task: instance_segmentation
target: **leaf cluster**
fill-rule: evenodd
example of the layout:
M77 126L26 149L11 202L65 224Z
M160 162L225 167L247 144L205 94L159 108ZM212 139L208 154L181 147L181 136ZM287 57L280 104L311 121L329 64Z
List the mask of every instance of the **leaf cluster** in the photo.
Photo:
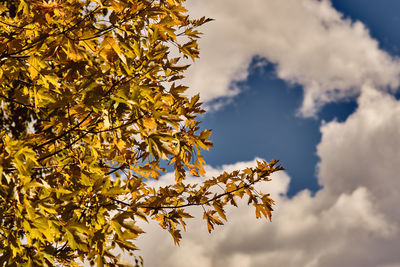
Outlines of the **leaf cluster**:
M224 208L229 204L236 205L236 198L248 197L248 203L256 207L256 216L270 218L273 202L268 196L254 191L253 184L269 180L270 173L283 169L275 162L259 162L257 167L222 175L205 181L199 177L199 185L188 185L184 183L186 175L204 176L204 161L200 151L212 147L210 130L201 130L197 116L204 112L199 101L199 94L189 98L184 94L187 87L177 83L189 65L181 62L183 58L196 59L199 55L197 40L201 36L198 27L211 20L206 18L192 19L188 16L182 0L22 0L0 2L0 150L0 265L15 266L74 266L85 261L99 265L126 266L114 252L116 248L131 252L137 249L134 240L144 232L136 225L138 220L155 220L170 232L175 242L179 243L181 227L185 228L185 219L192 216L184 210L190 206L203 206L204 218L210 231L226 219ZM161 166L162 160L174 167L175 183L167 187L155 189L148 185L148 180L157 179L166 171ZM137 257L136 266L141 264L141 259Z

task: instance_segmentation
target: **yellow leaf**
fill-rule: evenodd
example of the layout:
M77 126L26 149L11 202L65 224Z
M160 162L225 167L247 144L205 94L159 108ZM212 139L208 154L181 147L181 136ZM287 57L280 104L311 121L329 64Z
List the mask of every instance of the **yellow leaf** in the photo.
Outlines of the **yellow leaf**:
M148 129L152 130L152 129L156 128L157 124L154 118L150 117L151 118L144 118L143 121L143 126Z
M214 207L218 214L222 219L227 220L226 216L225 215L225 211L224 211L222 206L221 203L214 201L213 203L213 207Z
M124 64L127 64L127 62L126 58L118 44L114 39L115 38L110 37L106 37L103 42L105 42L111 47L121 60Z
M31 77L31 79L35 79L38 76L40 67L39 65L38 58L35 56L30 56L28 60L29 65L28 69Z
M67 54L70 59L74 61L79 61L83 59L83 57L79 51L79 50L75 44L75 43L70 40L68 40L67 45Z
M190 171L189 171L192 176L199 177L200 176L197 169L195 168L191 168Z

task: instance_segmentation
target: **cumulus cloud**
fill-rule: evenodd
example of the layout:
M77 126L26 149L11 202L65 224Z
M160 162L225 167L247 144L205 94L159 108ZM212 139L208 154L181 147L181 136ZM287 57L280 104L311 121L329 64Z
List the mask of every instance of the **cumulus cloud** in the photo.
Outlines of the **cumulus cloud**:
M399 84L400 63L378 47L377 41L372 38L366 28L361 22L343 18L342 14L333 8L329 0L285 0L281 1L271 0L250 0L244 1L212 0L189 1L189 10L196 16L207 16L217 19L203 28L205 34L200 41L201 57L187 72L187 81L193 93L200 91L203 101L211 101L222 97L229 98L239 93L239 89L234 82L245 80L249 76L248 67L253 57L257 55L275 64L277 75L289 83L298 84L304 86L304 98L300 113L305 116L314 116L320 107L326 103L357 96L363 86L367 84L382 89L396 88Z
M379 48L378 43L372 39L363 24L346 19L326 0L278 0L219 1L190 1L190 9L199 16L205 14L218 20L207 25L202 43L202 59L191 68L187 79L193 90L201 90L203 99L209 101L223 97L232 97L240 91L231 84L247 78L250 61L255 54L277 65L277 75L288 82L302 85L304 89L304 99L301 111L304 116L313 116L323 104L358 95L358 109L343 122L331 121L321 125L322 138L317 150L320 161L318 165L318 179L322 189L314 194L307 190L299 192L293 197L287 196L290 177L284 172L274 174L272 182L263 184L262 192L270 192L276 204L272 222L255 219L254 210L242 202L239 208L228 208L229 221L209 236L200 210L194 207L190 211L196 218L188 221L188 231L184 233L181 247L176 247L168 233L155 224L142 225L147 233L137 242L147 266L181 267L185 266L220 267L224 266L243 267L285 266L326 267L334 266L393 267L400 266L400 211L396 208L400 200L398 193L400 166L397 162L400 157L400 102L384 90L398 87L399 63ZM246 167L256 163L252 161L222 166L218 168L208 167L207 172L209 176ZM156 185L169 184L172 180L172 175L165 175Z
M333 196L341 192L350 192L361 185L370 189L372 195L379 199L377 202L382 210L393 218L400 220L400 211L394 208L399 200L398 193L400 186L399 174L400 168L398 161L400 157L400 104L394 97L366 86L358 100L358 110L343 123L334 121L321 126L322 140L318 147L318 154L321 159L319 166L319 176L320 182Z
M368 267L385 266L400 266L399 212L395 208L400 200L400 195L395 193L399 186L398 175L400 167L396 162L400 155L398 138L400 131L400 103L391 96L366 86L362 91L358 110L343 123L332 121L321 126L322 140L318 147L318 154L321 159L319 166L319 180L323 188L313 196L307 189L290 198L286 196L290 179L285 172L274 174L272 182L263 184L262 192L270 192L277 203L272 223L255 219L254 211L243 202L239 208L230 208L228 212L229 223L209 235L201 218L201 211L197 209L190 210L197 218L191 220L180 247L173 246L172 238L157 226L152 224L143 226L149 234L139 241L147 266L181 267L186 266L222 267L305 266L313 267L324 266L364 266ZM219 168L208 168L209 175L215 175L224 170L230 171L254 164L254 161L223 166ZM160 183L167 183L173 178L166 175Z
M146 266L174 266L178 267L183 266L204 267L220 265L215 265L218 258L221 243L219 240L227 238L227 235L231 235L229 232L229 226L237 227L241 225L228 223L223 228L219 227L209 236L206 225L202 219L202 210L194 207L189 210L195 218L188 221L188 227L193 230L184 233L182 242L179 248L173 245L172 239L167 232L154 223L147 225L142 225L142 227L148 234L139 240L138 244L144 257ZM264 183L257 188L258 190L271 193L271 196L275 199L288 190L289 178L284 172L273 174L273 178L272 182ZM256 160L249 162L239 162L235 164L225 165L219 168L206 167L207 176L215 176L225 171L229 172L247 167L256 165ZM241 203L242 208L236 209L230 209L226 212L228 217L241 218L245 219L246 217L255 218L255 213L245 203ZM174 179L172 174L167 174L158 181L153 183L154 186L162 186L173 183ZM243 263L246 259L246 255L242 256L235 256L236 264ZM226 258L231 264L229 266L245 266L243 265L233 265L233 259ZM197 178L192 178L187 182L196 182ZM259 220L260 224L265 226L267 222ZM254 225L254 219L250 222ZM247 231L252 232L251 227ZM157 257L151 256L156 254Z

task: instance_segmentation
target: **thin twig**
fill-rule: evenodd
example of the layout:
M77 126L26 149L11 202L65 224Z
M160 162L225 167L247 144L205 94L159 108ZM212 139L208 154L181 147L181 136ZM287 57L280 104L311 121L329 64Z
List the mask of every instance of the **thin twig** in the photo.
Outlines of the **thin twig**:
M52 143L60 139L77 128L84 122L87 120L92 113L92 111L90 111L85 118L76 125L70 129L64 132L60 135L53 138L46 142L41 144L34 147L32 148L36 150L44 146Z
M32 109L35 107L33 105L25 104L21 102L15 100L5 96L1 94L0 93L0 97L7 100L8 101L12 102L16 104L21 105L27 108Z
M175 209L187 207L192 206L201 206L207 204L220 198L226 195L229 195L235 192L251 186L255 183L261 181L261 179L257 179L249 184L246 184L235 189L218 195L204 202L196 203L189 203L181 205L169 206L157 206L159 207L151 206L137 206L141 208L142 208L158 210L159 209ZM131 206L130 204L123 201L114 198L110 198L114 201L120 204L127 206Z
M32 169L40 170L56 168L69 166L72 165L76 165L76 163L71 163L69 164L59 165L43 166L32 167ZM18 170L16 169L18 168L6 168L3 170L8 171Z
M79 141L86 136L89 132L87 132L83 134L78 138L71 143L60 149L52 153L42 157L37 160L39 161L43 161L43 160L53 156L69 148L77 142Z
M93 131L87 131L83 130L86 132L92 133L93 134L97 134L105 132L112 131L125 127L126 127L135 123L139 120L143 118L144 116L143 114L141 117L133 119L132 120L128 122L111 128L103 130Z
M128 166L126 165L128 164L123 164L119 167L115 168L111 171L110 171L104 175L107 175L105 176L110 175Z

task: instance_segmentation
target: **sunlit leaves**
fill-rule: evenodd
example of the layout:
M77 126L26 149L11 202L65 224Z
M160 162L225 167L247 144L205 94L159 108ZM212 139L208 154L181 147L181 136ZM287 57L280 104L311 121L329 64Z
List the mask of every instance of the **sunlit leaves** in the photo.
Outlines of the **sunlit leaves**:
M72 0L64 1L20 0L16 1L0 1L0 177L0 265L33 266L75 266L84 261L101 266L127 266L115 252L116 247L129 252L138 250L135 244L136 237L145 234L137 225L138 220L148 221L153 220L170 233L175 243L179 244L182 229L186 231L186 220L192 218L185 208L193 206L204 209L204 219L210 231L227 220L226 205L236 205L239 198L248 197L248 203L255 207L256 218L263 216L270 219L273 200L252 188L256 183L268 181L270 173L283 169L274 162L259 162L258 166L208 179L198 178L198 184L186 184L185 176L205 176L205 162L200 151L211 149L211 130L202 129L196 115L204 113L199 95L189 97L185 94L187 87L178 83L189 66L181 59L185 57L195 60L199 55L197 40L201 34L198 27L211 20L206 18L189 19L182 0L97 0L89 1ZM165 174L165 164L171 165L175 173L175 183L165 187L154 188L148 185ZM135 258L137 267L142 264L141 258Z

